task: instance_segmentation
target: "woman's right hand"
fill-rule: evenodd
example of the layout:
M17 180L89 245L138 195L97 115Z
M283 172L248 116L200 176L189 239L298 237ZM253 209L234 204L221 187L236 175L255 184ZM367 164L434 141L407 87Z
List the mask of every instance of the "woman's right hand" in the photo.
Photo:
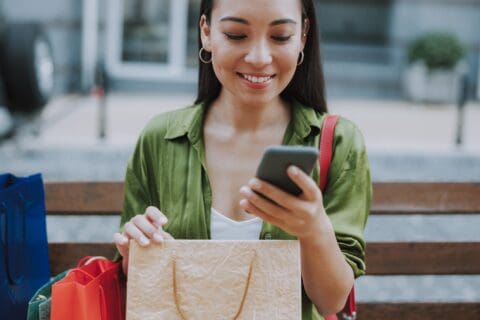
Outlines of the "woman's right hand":
M167 217L156 207L151 206L146 209L144 214L138 214L125 224L123 233L114 233L114 242L120 254L123 258L122 267L126 276L128 273L128 264L129 244L131 239L135 240L140 245L145 247L149 245L152 241L156 243L161 243L165 240L170 240L174 239L171 235L163 230L163 227L168 221Z

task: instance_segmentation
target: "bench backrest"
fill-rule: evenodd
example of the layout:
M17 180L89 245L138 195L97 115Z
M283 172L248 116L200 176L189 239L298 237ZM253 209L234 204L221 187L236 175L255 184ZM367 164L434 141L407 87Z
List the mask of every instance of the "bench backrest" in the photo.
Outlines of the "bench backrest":
M369 275L480 275L480 242L368 242L366 256ZM470 183L374 183L374 187L371 215L413 215L480 214L480 184ZM118 215L122 208L123 198L123 182L80 182L78 183L47 183L45 187L47 212L50 215ZM359 319L477 319L480 314L480 303L459 302L449 303L372 303L358 303ZM75 265L79 258L88 255L100 255L112 257L115 251L113 244L109 243L50 243L49 247L52 273L56 274Z

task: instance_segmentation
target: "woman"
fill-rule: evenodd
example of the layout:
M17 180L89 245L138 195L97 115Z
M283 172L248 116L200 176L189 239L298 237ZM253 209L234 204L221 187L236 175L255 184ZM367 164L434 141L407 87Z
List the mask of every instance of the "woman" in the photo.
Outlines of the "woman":
M319 319L319 314L334 314L343 307L354 280L365 272L363 232L370 206L371 186L368 163L362 136L353 124L342 118L336 126L334 155L329 175L328 192L323 196L318 187L319 167L315 168L311 178L296 167L289 167L288 175L304 191L299 197L292 196L265 182L253 178L265 146L281 144L317 146L326 110L315 11L311 0L206 0L201 3L199 27L199 57L200 61L198 98L193 106L158 116L149 123L142 133L126 171L124 211L122 217L122 231L113 236L119 252L123 257L123 271L128 272L128 240L133 239L144 246L167 239L225 239L225 234L235 234L241 239L298 239L301 247L302 278L304 286L303 319ZM275 202L268 201L252 191L262 194Z

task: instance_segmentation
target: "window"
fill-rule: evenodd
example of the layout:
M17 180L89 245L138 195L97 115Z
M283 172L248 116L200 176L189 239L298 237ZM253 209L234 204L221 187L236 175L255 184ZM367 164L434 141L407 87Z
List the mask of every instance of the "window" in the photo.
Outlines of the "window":
M390 31L390 18L392 7L392 0L316 0L316 11L321 37L322 53L326 61L331 62L357 62L361 63L389 65L391 62L391 47L389 43Z
M169 33L169 24L170 0L125 0L123 14L123 28L121 54L121 61L140 62L149 62L168 63Z
M388 39L389 27L389 20L391 8L391 1L365 0L317 0L316 7L318 21L322 36L323 41L330 43L357 43L369 45L385 45Z
M187 40L186 38L187 44L187 67L192 68L198 68L198 40L197 42L198 34L198 25L200 5L200 0L189 0L188 11L188 27Z
M107 0L107 30L106 62L109 74L115 78L153 80L184 81L196 81L191 72L187 68L187 39L187 14L189 6L189 0Z

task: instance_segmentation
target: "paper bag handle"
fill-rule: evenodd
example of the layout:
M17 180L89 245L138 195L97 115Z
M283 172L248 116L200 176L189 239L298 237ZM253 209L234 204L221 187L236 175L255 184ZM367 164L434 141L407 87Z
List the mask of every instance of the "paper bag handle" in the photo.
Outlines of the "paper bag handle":
M250 263L250 264L248 273L244 289L238 310L232 320L238 319L242 312L248 291L253 273L253 268L256 257L256 251ZM178 313L181 317L182 320L188 320L188 319L180 307L180 302L177 283L176 268L176 259L175 254L172 259L173 277L173 292L175 305Z

